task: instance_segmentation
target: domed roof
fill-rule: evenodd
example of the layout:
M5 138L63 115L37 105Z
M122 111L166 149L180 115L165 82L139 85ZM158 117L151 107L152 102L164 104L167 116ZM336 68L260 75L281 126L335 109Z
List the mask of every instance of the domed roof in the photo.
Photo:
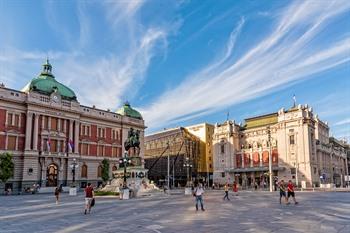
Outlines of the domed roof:
M121 115L130 117L142 120L143 119L141 114L139 112L132 108L128 102L125 102L123 106L118 110L115 112Z
M69 88L62 84L57 81L56 80L54 76L51 72L52 71L52 67L48 60L48 58L45 64L43 64L43 69L42 71L37 78L32 79L22 90L24 92L32 92L30 91L36 92L47 95L49 95L54 92L58 92L64 100L65 99L72 100L76 100L76 96L74 92Z

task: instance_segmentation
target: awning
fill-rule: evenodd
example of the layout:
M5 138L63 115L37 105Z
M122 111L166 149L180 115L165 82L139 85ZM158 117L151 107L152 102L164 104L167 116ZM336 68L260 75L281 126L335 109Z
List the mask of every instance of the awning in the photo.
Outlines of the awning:
M269 168L267 167L249 167L247 168L239 168L229 169L225 169L225 172L242 173L249 172L265 172L269 171ZM283 167L273 166L272 169L274 171L282 171L286 169L287 168Z

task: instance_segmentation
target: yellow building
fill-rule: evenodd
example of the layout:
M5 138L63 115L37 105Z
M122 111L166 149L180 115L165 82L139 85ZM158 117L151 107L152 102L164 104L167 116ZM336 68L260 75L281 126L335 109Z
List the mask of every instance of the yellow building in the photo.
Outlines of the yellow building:
M202 123L200 124L193 125L191 126L185 127L190 133L200 138L199 158L198 167L198 174L202 180L206 181L206 184L210 185L212 183L213 167L213 151L212 146L214 130L214 126L210 124L206 123Z

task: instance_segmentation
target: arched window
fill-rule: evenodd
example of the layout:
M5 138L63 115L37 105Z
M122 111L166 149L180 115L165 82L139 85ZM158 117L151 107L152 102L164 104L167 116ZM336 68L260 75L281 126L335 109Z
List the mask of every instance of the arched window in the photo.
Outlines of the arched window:
M85 165L82 165L81 172L81 177L83 178L87 178L87 165L83 164Z
M115 165L112 167L112 171L118 170L117 169L117 167Z
M102 167L100 164L98 167L97 173L97 177L102 177Z

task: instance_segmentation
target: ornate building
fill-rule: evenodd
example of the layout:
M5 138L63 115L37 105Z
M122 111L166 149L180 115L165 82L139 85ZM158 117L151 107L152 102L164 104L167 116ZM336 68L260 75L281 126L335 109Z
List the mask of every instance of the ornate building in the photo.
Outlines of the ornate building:
M88 181L96 185L100 183L102 170L101 161L105 158L110 161L110 174L119 167L118 162L124 152L123 143L130 128L140 130L140 141L143 146L144 132L145 127L141 114L135 110L127 103L116 112L107 111L91 107L80 105L74 92L69 88L58 82L52 73L52 66L48 61L43 65L43 69L38 77L33 79L20 91L6 88L3 84L0 88L0 152L11 152L15 164L14 177L8 181L7 186L20 191L35 184L39 184L43 187L47 186L68 185L72 182L72 164L74 158L77 164L75 175L76 183L84 187ZM143 158L144 151L142 146L139 155Z
M197 178L200 165L199 162L199 153L200 139L188 132L187 128L179 127L173 129L169 129L145 136L145 168L149 169L148 174L149 179L154 181L159 185L163 185L167 183L168 165L168 155L169 157L169 165L170 185L178 186L179 185L184 186L187 182Z
M235 180L244 187L252 187L256 184L262 186L269 183L268 175L269 155L271 152L272 162L272 167L274 179L292 180L299 186L309 186L333 183L339 186L344 185L344 177L348 174L346 149L339 145L341 144L329 138L329 129L328 124L323 122L315 115L310 107L301 105L295 106L288 110L282 109L275 113L246 119L244 126L239 125L232 121L227 121L222 124L216 124L213 137L214 153L214 182L222 184Z

